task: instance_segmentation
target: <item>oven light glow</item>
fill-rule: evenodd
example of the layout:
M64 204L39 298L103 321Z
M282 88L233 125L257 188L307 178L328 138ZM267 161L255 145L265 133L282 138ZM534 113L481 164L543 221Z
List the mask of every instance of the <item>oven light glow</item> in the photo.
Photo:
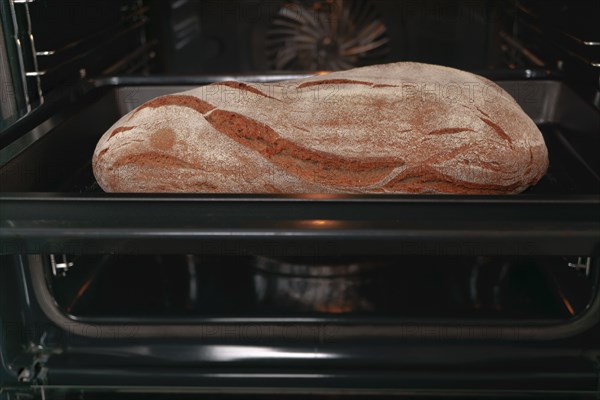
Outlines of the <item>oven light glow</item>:
M311 228L322 228L326 229L333 228L339 228L342 224L343 226L343 222L336 220L325 220L315 219L313 220L306 220L301 222L302 226L307 226Z
M210 359L221 361L234 361L254 359L273 359L277 358L288 359L327 359L340 358L339 354L319 352L317 351L310 352L302 351L292 351L274 348L253 346L247 346L227 345L225 346L212 346L206 350Z

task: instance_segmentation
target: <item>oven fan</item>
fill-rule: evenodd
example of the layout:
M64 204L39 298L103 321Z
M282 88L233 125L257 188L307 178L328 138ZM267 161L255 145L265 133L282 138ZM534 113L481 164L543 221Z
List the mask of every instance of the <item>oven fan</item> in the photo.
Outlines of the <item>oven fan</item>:
M372 4L364 0L328 0L310 1L306 0L286 3L275 16L267 33L266 42L266 55L271 67L277 70L334 70L347 69L357 66L383 62L390 49L389 37L386 26L381 20Z

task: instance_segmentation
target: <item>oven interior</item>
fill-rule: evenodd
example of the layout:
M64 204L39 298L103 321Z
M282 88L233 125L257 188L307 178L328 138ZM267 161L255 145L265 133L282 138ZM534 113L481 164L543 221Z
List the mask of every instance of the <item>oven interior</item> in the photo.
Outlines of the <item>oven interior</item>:
M134 319L271 317L358 316L378 318L457 318L509 320L570 320L585 311L594 299L596 287L591 278L595 263L586 255L529 255L459 254L437 254L435 249L416 255L349 254L307 255L249 253L229 255L205 247L202 253L154 254L144 249L143 255L120 250L112 254L98 254L79 248L76 253L63 252L44 257L48 285L57 304L64 313L78 319ZM102 199L103 194L94 179L90 161L96 142L112 122L148 99L193 87L189 85L158 84L151 78L130 82L124 79L116 82L97 81L84 97L52 117L53 121L29 134L39 136L22 152L18 146L31 139L26 135L4 149L3 154L12 158L0 168L1 191L63 198L77 196ZM600 143L595 127L600 123L600 115L560 81L541 78L529 80L497 79L498 83L513 95L541 129L549 151L550 165L548 173L538 184L515 198L540 205L555 198L589 198L600 193L600 161L594 152ZM277 80L277 75L250 78ZM209 82L208 78L195 78L198 84ZM458 201L469 201L463 195ZM63 265L68 272L56 268Z
M129 0L111 1L10 0L0 3L4 50L10 57L0 58L2 85L0 137L0 324L0 399L189 398L333 398L497 398L499 394L516 398L598 398L600 362L600 261L599 254L600 134L597 2L524 0L426 1L350 0L256 1ZM300 77L320 69L336 69L403 60L439 63L480 73L498 83L513 96L542 132L551 158L548 173L537 185L516 196L385 196L326 199L262 197L121 195L103 193L94 179L90 160L99 137L120 117L151 98L226 79L267 82ZM344 38L372 49L350 57L339 57L339 44L314 40L331 20L347 21L358 18L360 29ZM304 51L294 41L315 41L314 51ZM310 242L286 240L294 235L310 235ZM313 26L307 12L316 14L320 22ZM210 241L217 237L233 237L229 242Z
M420 256L302 257L179 255L66 255L45 257L48 287L61 311L80 320L103 320L158 321L176 318L185 319L205 318L320 317L418 318L431 320L448 319L539 321L547 320L566 321L579 315L589 307L596 294L596 264L585 268L573 268L577 263L577 257L560 257Z

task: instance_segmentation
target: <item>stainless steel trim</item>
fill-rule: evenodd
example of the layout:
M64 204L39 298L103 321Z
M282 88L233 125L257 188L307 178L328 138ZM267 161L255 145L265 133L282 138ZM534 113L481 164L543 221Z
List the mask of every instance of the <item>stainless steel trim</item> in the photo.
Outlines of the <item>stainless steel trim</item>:
M51 394L57 394L65 399L65 393L76 393L82 397L84 392L93 395L109 395L105 398L118 398L116 394L125 394L137 396L137 398L145 398L154 399L151 395L160 394L165 394L171 398L186 394L203 395L227 394L231 395L256 396L273 394L282 395L328 395L334 398L342 397L346 395L350 398L357 396L379 398L386 395L388 399L400 398L424 399L439 398L485 399L514 398L531 398L552 400L569 398L574 399L595 399L598 394L598 390L586 390L551 392L547 390L531 389L522 391L509 388L479 389L444 389L394 388L376 387L362 388L358 387L346 388L335 387L291 386L269 388L269 387L239 385L223 387L219 386L154 386L150 388L146 386L98 385L69 385L33 384L27 387L27 393L24 398L31 392L47 390ZM277 377L290 377L283 371L281 374L266 373L254 375L266 380L270 380ZM292 375L296 378L309 378L313 376L325 377L321 374L315 374L304 373ZM14 387L6 387L6 394L21 393ZM240 377L237 373L220 373L219 377Z
M0 150L0 167L3 166L49 132L64 120L64 116L56 115L41 123L35 128L17 139Z
M524 46L516 39L505 32L500 30L499 34L501 38L514 48L516 49L534 64L538 67L545 67L544 61Z
M75 265L73 261L69 261L66 254L61 254L63 255L58 256L54 254L50 254L50 261L52 269L53 276L59 276L64 277L71 268Z
M125 57L108 67L102 71L102 75L108 75L113 74L119 70L122 67L133 60L134 60L142 55L147 54L148 51L153 48L158 44L158 41L155 39L151 41L142 45L138 48ZM141 65L142 65L146 62L144 59Z
M40 74L38 69L38 65L36 52L34 35L33 35L31 27L32 27L31 19L28 4L24 2L24 7L26 16L27 24L27 32L30 43L34 70L33 72L37 75L26 75L31 77L35 77L38 96L40 104L43 104L44 100L41 84L40 76L46 72Z
M581 54L572 48L560 43L553 38L549 36L547 32L543 30L539 27L527 21L521 20L520 19L519 24L526 26L550 44L566 53L570 56L589 66L596 68L600 67L600 61L595 60ZM508 43L512 45L509 41L510 40L517 42L516 48L521 51L517 46L519 44L515 33L511 36L501 32L500 34ZM566 34L565 33L554 28L553 30L574 39L574 36ZM579 44L588 43L595 45L596 42L588 42L580 41ZM526 57L527 54L523 53Z
M575 269L579 271L580 270L584 271L585 275L588 276L590 275L590 271L591 265L592 260L591 257L578 257L576 263L572 263L570 261L567 266Z
M553 26L549 26L553 31L558 33L576 42L581 45L588 46L600 46L600 41L594 40L585 39L574 34L566 31L562 29L557 28ZM522 12L534 18L540 18L533 11L527 8L521 3L517 1L517 9Z
M9 0L9 4L11 16L13 24L13 39L17 48L17 52L19 67L22 76L20 76L23 89L23 94L26 105L27 114L31 111L31 107L28 93L28 89L26 75L26 71L23 58L22 49L21 43L18 36L18 25L16 15L16 11L14 7L16 0Z
M572 34L564 31L560 31L561 33L579 43L585 46L600 46L600 41L590 40L583 39Z
M143 26L148 20L146 14L150 8L146 6L131 12L122 16L122 21L117 24L109 26L98 31L93 32L86 36L75 40L64 45L57 49L49 50L53 54L44 54L47 55L52 55L72 50L74 48L81 46L85 46L83 51L89 51L89 47L86 42L99 37L104 38L108 37L111 40L119 36L124 32L130 31L132 27L129 19L138 16L133 27L134 29ZM111 35L113 37L109 37L112 32L116 32ZM141 25L140 22L144 22Z
M3 126L6 122L18 119L18 102L15 95L13 77L11 73L10 63L8 59L8 55L7 40L5 42L4 31L0 26L0 82L2 83L2 87L0 87L0 120ZM6 20L2 19L3 23Z
M109 37L93 48L86 48L81 52L57 65L53 66L43 73L51 74L67 65L76 62L86 57L100 47L108 45L122 36L130 32L143 27L148 23L148 19L142 18L138 22L126 27ZM84 39L83 39L66 46L61 49L57 50L57 52L70 47L80 46ZM80 68L85 70L85 67Z

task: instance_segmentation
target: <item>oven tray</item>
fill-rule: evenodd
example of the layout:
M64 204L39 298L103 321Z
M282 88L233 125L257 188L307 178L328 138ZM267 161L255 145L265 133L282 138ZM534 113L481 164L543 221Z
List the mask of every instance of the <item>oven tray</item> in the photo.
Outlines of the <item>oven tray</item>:
M359 254L524 254L600 255L600 159L596 149L600 148L600 113L582 100L560 80L540 79L496 80L517 100L543 133L549 150L550 166L548 173L538 184L522 194L506 196L406 195L317 195L105 194L98 188L91 170L90 159L98 139L120 116L154 96L181 91L203 84L237 77L214 76L189 78L111 78L64 90L59 100L52 101L0 135L1 254L58 252L69 253L123 252L129 253L170 252L289 255ZM300 77L274 75L242 78L251 81L265 81Z

